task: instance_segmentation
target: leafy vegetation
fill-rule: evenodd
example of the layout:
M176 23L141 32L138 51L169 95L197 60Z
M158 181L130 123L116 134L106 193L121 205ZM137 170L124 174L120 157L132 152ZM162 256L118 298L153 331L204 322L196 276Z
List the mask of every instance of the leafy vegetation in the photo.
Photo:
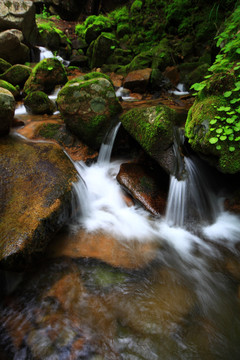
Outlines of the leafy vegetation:
M240 15L240 6L238 6L226 24L224 31L216 38L217 42L217 46L221 48L220 52L216 57L214 64L209 69L209 74L205 76L205 80L200 83L195 83L191 88L197 91L197 102L213 92L222 96L227 100L227 105L225 106L216 107L217 113L210 121L210 130L213 134L209 139L210 144L215 145L217 150L221 151L223 142L228 142L228 149L230 153L240 148L240 66L239 58L240 50L240 34L238 30Z

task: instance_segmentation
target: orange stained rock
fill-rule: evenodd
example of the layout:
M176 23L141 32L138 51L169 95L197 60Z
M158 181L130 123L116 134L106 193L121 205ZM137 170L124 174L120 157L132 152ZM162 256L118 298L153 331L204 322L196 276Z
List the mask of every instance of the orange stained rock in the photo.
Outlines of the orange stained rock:
M57 237L48 249L48 257L58 257L65 256L75 258L93 258L101 260L113 266L127 268L131 269L143 267L154 259L158 245L153 241L144 242L132 241L122 241L108 234L102 232L92 233L88 233L81 229L77 234L67 236L65 235Z

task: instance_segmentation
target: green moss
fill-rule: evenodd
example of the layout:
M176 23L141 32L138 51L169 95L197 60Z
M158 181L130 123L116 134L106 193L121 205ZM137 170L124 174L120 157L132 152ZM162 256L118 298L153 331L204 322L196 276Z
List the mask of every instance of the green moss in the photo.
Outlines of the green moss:
M141 9L143 5L142 1L140 0L136 0L132 3L131 8L131 10L130 8L131 13L139 12Z
M125 114L120 117L121 121L126 130L135 138L143 148L149 155L154 157L158 151L158 150L166 148L170 144L172 143L173 135L173 126L176 120L176 115L175 111L165 106L158 106L154 107L150 107L141 109L133 109L129 111Z
M16 97L20 95L18 94L20 94L18 89L14 86L8 82L3 80L0 80L0 87L4 88L11 92L15 98Z
M58 135L59 129L60 129L62 125L60 124L54 124L48 123L50 124L44 124L39 127L38 131L38 135L44 138L49 139L53 139Z

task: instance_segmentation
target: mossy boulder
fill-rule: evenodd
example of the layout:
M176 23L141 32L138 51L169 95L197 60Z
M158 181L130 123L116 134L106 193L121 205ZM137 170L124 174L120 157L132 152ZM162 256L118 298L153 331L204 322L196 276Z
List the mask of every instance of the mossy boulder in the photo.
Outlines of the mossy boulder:
M195 102L188 114L188 115L185 127L185 133L193 150L197 152L212 165L216 167L221 171L225 173L235 173L240 171L240 163L239 152L240 148L239 141L235 141L234 132L235 130L231 128L231 124L225 123L226 115L225 111L219 111L219 109L230 109L227 99L223 96L209 96ZM240 121L239 124L239 130L236 126L236 130L239 135L240 127Z
M0 59L0 74L4 73L5 71L9 69L12 65L8 62L5 60L1 58Z
M174 126L179 122L179 116L176 111L166 106L160 105L150 107L133 109L122 115L120 119L124 127L128 132L141 146L150 156L158 162L167 173L173 173L174 169L174 156L172 147L174 135Z
M107 63L108 58L113 54L114 50L118 45L116 38L113 34L109 33L101 33L101 34L94 42L92 46L92 51L90 59L89 64L91 68L100 67L104 64Z
M20 93L17 87L16 87L8 82L4 80L0 80L0 87L3 88L4 88L11 92L12 94L15 98L19 96L20 94Z
M24 104L28 112L35 114L52 114L56 109L55 103L43 92L41 91L35 91L30 93L29 93L24 100Z
M14 116L15 106L15 100L11 92L5 89L0 87L0 136L8 134L11 126L12 121Z
M29 94L31 92L39 90L44 92L49 93L54 89L56 85L64 85L67 81L67 75L63 65L58 59L54 58L49 58L43 60L36 65L33 70L31 75L26 82L23 91L25 94Z
M67 221L71 200L71 190L72 182L77 180L76 170L71 162L58 145L52 144L28 142L21 139L7 136L1 139L0 144L1 163L0 170L1 181L0 190L1 197L0 206L1 221L0 226L1 237L0 246L0 267L14 270L23 269L28 266L35 257L43 252L51 238L61 227Z
M58 95L57 102L60 112L66 124L70 130L88 145L95 149L99 148L108 129L111 123L111 118L121 111L121 107L116 97L113 85L108 79L101 74L95 73L96 77L92 74L85 76L91 78L85 80L81 77L68 82L61 90Z
M14 65L10 68L5 71L1 76L0 74L0 79L4 80L10 83L15 86L18 85L21 87L22 87L27 80L31 74L32 70L29 66L19 64L15 64L17 65Z

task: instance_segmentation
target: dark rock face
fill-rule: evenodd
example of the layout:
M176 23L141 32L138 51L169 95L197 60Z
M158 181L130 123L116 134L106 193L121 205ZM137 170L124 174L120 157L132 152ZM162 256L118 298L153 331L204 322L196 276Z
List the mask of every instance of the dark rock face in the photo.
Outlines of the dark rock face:
M145 68L147 69L138 70L131 72L127 75L124 81L124 87L131 90L133 92L143 93L146 91L149 84L150 79L152 71L152 69L150 68Z
M29 56L30 52L28 47L24 44L22 43L23 37L23 35L21 31L13 29L9 30L7 30L0 33L0 58L12 63L13 64L19 63L23 63L29 61Z
M117 179L121 185L123 185L130 194L138 201L148 210L155 215L163 215L165 211L166 206L167 192L162 189L162 185L160 180L158 176L156 176L155 172L150 170L139 164L126 163L121 165L119 173Z
M38 33L37 28L35 21L35 7L32 1L20 0L9 0L7 1L1 1L0 6L0 31L11 29L16 29L20 30L23 34L25 41L28 43L34 44Z
M0 140L0 151L1 159L0 174L2 179L0 189L0 212L1 216L0 231L1 235L0 250L0 266L11 270L25 268L33 259L34 255L39 254L44 250L48 242L53 234L60 229L67 219L68 215L68 211L71 199L71 183L76 180L76 170L71 162L59 146L52 144L28 142L10 137L5 137Z
M14 114L15 108L15 101L14 97L11 92L5 89L0 87L0 136L8 134L11 126Z

